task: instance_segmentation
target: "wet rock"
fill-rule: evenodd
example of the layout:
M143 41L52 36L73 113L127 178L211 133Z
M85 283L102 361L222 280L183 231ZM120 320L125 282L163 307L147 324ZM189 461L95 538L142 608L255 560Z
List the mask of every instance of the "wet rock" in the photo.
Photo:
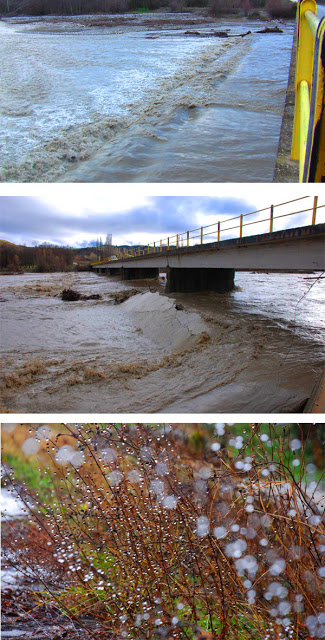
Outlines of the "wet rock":
M203 35L200 32L192 30L189 30L185 32L185 35L199 36L199 37Z

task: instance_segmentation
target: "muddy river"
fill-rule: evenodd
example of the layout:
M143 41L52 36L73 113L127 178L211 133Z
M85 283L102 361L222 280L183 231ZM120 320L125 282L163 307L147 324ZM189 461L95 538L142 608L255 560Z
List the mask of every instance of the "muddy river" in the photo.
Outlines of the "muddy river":
M311 275L236 273L236 290L226 294L205 293L164 295L164 282L148 281L121 282L118 277L108 277L90 273L70 274L34 274L2 277L2 383L3 411L37 413L97 413L143 413L284 412L299 411L308 397L323 368L325 324L325 296L324 279ZM62 302L60 292L69 286L85 295L99 293L102 299ZM114 293L128 291L133 285L140 292L121 304L114 304Z
M154 14L145 15L21 18L3 19L0 23L2 74L0 97L2 164L0 170L3 181L159 182L223 182L272 181L276 157L290 63L294 25L293 21L278 23L283 33L257 33L265 28L265 22L249 19L210 19L190 14ZM215 37L214 31L221 31L232 37Z

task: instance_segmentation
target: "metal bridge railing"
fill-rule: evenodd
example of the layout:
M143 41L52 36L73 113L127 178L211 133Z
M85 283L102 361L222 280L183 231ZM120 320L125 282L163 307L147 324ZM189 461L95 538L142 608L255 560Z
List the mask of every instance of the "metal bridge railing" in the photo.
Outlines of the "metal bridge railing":
M200 227L161 239L151 244L133 249L124 254L119 256L120 260L139 257L167 251L175 251L189 247L198 245L202 245L208 242L219 242L226 239L237 237L243 238L244 228L253 225L263 225L265 231L272 233L274 229L274 222L279 219L300 214L310 213L310 221L312 225L316 224L316 216L317 210L324 208L325 205L318 205L318 196L313 197L313 206L288 213L282 213L276 215L277 208L311 197L305 196L287 202L281 203L255 211L232 217L222 221L218 221L209 225ZM249 220L249 217L265 212L265 217L257 220ZM107 259L91 263L93 266L102 264L106 264L111 261ZM238 235L235 234L238 229Z
M315 0L299 0L297 11L297 45L295 91L295 104L294 125L291 154L293 160L299 160L299 182L325 182L325 106L324 102L325 88L324 84L325 72L325 18L319 20L316 15L317 7Z

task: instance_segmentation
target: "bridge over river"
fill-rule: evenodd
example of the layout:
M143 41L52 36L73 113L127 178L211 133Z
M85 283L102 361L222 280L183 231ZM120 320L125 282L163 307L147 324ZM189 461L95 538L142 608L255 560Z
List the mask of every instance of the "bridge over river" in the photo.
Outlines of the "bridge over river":
M315 197L312 213L312 224L277 231L273 231L274 220L280 216L274 216L274 207L270 206L269 221L270 229L269 233L243 236L244 227L253 224L261 224L261 221L246 222L246 217L254 214L245 214L222 222L223 225L239 219L239 237L221 240L221 223L200 228L174 236L145 247L139 247L126 256L121 256L116 260L93 262L91 267L99 273L110 275L121 275L123 280L131 280L157 277L160 271L167 271L167 292L215 291L221 293L233 290L235 271L309 272L316 272L325 270L324 247L325 223L315 224L317 204ZM216 241L204 242L206 235L217 234Z

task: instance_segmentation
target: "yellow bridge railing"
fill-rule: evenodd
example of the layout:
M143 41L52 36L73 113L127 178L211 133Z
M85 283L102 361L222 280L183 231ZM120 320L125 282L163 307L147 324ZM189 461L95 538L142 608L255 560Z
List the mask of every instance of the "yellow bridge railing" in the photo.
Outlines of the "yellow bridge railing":
M119 260L124 260L128 258L133 258L166 251L172 251L198 245L203 245L206 239L210 242L220 242L222 235L222 240L237 237L242 238L245 227L253 225L263 225L270 234L274 231L274 222L279 219L294 215L310 213L310 221L312 225L316 224L316 216L317 210L324 208L325 205L318 205L318 196L313 197L313 206L288 213L280 213L276 215L278 208L311 197L305 196L290 201L274 205L255 211L233 217L204 226L170 236L147 245L130 250L125 254L119 255ZM257 220L248 220L249 216L257 215L265 212L265 217ZM110 259L106 259L91 263L94 266L109 263ZM236 237L236 230L238 230L238 234Z
M299 182L325 182L325 106L324 102L325 88L325 18L319 20L316 15L317 7L315 0L299 0L297 11L297 50L295 87L296 97L295 104L294 125L291 154L293 160L299 160Z

